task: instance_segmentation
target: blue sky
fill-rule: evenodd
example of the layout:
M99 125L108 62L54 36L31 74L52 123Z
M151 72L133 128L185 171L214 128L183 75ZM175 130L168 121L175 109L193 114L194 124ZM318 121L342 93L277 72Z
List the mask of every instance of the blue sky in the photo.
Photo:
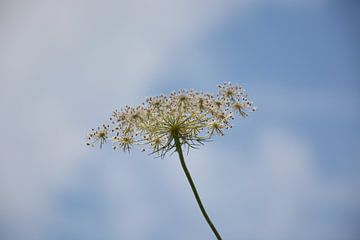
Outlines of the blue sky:
M217 84L226 81L244 85L259 110L248 118L237 120L231 131L185 157L205 206L224 239L273 240L354 240L359 238L360 213L359 110L359 28L359 3L352 1L304 0L174 1L69 1L4 1L0 2L0 131L0 238L5 240L116 239L146 240L151 239L212 239L212 235L197 206L177 158L156 159L136 151L128 155L105 147L101 150L88 148L84 144L87 131L107 119L113 110L127 104L138 105L146 97L184 88L215 92Z

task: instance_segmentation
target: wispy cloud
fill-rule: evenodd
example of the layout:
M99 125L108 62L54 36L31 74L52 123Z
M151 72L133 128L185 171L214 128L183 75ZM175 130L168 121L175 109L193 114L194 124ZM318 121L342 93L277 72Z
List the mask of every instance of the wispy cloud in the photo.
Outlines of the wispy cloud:
M103 175L89 174L101 183L94 191L94 195L99 194L99 204L108 204L103 217L105 224L101 225L103 232L111 232L108 238L145 239L157 234L166 222L172 227L172 215L179 212L191 213L198 211L190 198L182 199L191 194L176 161L153 161L148 166L146 161L139 162L148 168L137 166L144 173L140 178L132 176L134 169L133 163L123 163L121 174L113 166L89 163L90 156L78 145L83 143L84 133L97 121L102 121L115 104L124 105L139 101L153 84L160 84L157 78L166 67L170 66L181 46L192 43L207 32L221 25L222 21L232 14L266 3L288 5L289 1L162 1L110 1L105 4L95 1L72 0L54 2L48 1L33 1L29 3L14 1L1 2L0 41L0 98L2 139L0 143L0 236L7 240L46 238L43 234L47 234L54 224L83 230L78 236L91 236L84 222L73 220L61 210L62 204L54 200L57 193L84 184L82 168L86 167L98 169ZM228 155L237 165L233 168L228 165L221 165L217 160L223 157L210 149L192 154L193 159L189 163L209 204L209 209L220 209L215 214L219 222L234 222L240 225L224 226L224 232L251 236L259 226L265 231L257 236L262 240L265 235L277 239L293 231L301 231L299 226L312 227L296 219L304 204L315 198L319 202L329 198L338 206L349 205L359 207L349 199L359 199L351 190L354 186L346 180L329 185L317 172L313 164L314 155L307 144L287 132L279 134L277 130L260 136L253 151L259 154L245 156L253 162L237 162L237 152ZM168 191L162 195L149 193L143 184L151 179ZM312 6L313 2L324 1L294 1L290 4ZM247 214L248 218L240 221L234 221L238 216ZM114 165L116 157L111 157L105 151L105 155ZM319 236L324 236L324 228L319 227ZM182 240L187 237L186 233L176 236ZM309 99L300 108L307 109ZM114 190L114 183L118 183L119 190ZM123 196L126 191L134 197ZM194 49L186 48L190 55ZM223 209L224 200L228 207ZM218 191L222 192L223 196L218 196ZM218 179L227 176L224 181ZM198 224L195 220L189 224ZM218 189L211 192L211 187ZM175 204L165 205L170 201Z

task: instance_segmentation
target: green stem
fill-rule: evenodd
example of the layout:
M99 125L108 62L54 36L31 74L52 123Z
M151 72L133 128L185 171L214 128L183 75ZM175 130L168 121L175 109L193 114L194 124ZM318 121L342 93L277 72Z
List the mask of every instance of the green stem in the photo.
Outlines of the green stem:
M182 167L189 182L192 190L197 202L200 209L208 224L216 236L218 240L222 240L221 236L220 235L212 222L207 214L205 209L202 203L198 193L196 189L195 185L185 163L185 162L182 151L181 144L179 138L177 134L175 134L174 138L176 146L176 150L178 153Z

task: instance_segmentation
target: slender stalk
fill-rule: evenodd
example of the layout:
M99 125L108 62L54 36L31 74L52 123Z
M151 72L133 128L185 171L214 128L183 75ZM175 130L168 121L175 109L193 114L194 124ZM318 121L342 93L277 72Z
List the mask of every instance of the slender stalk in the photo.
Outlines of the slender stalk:
M207 214L205 209L202 203L191 176L189 171L185 163L179 138L177 134L175 134L174 138L176 146L176 150L178 153L182 167L188 180L192 190L197 202L200 209L208 224L216 236L218 240L222 240L221 236L220 235L212 222Z

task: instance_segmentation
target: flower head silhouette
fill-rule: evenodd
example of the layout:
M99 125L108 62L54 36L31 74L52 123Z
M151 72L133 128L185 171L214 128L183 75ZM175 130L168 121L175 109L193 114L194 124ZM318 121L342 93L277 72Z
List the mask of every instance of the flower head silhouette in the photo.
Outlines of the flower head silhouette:
M114 111L110 119L110 124L104 124L91 131L88 135L87 140L87 145L92 146L99 144L101 148L110 138L114 149L119 149L130 152L133 146L138 145L142 147L143 151L148 148L151 154L155 154L163 158L170 152L178 152L182 167L190 184L200 208L206 220L218 239L222 239L208 216L202 204L190 174L185 163L182 151L184 146L189 151L190 148L196 148L214 135L224 136L224 131L232 127L231 122L237 114L243 117L247 116L248 112L256 110L243 87L231 84L230 82L226 82L218 86L218 92L215 96L207 93L199 92L192 90L181 90L170 94L147 98L145 102L136 107L131 107L127 106L119 111Z
M119 148L125 151L130 151L134 145L138 145L150 148L151 153L155 153L162 157L171 150L176 150L174 136L178 136L181 146L192 147L196 147L200 144L209 139L215 134L220 135L224 135L224 130L231 128L231 121L237 113L244 117L248 115L247 111L255 111L252 103L248 98L245 89L239 86L235 86L227 83L218 86L219 90L216 96L201 92L180 90L167 96L163 95L147 98L145 103L135 108L127 106L123 109L119 111L114 111L111 118L111 129L109 125L103 125L93 130L88 136L88 145L93 146L98 143L100 147L111 138L114 149Z

